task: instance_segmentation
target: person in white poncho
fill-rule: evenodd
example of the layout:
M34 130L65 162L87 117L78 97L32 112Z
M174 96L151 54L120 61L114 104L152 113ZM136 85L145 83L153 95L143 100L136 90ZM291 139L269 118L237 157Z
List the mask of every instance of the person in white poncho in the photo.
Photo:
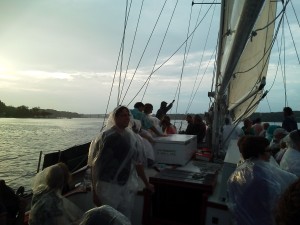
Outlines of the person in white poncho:
M59 163L52 166L48 167L36 175L34 179L33 188L33 193L31 209L29 219L29 225L75 225L79 223L84 212L80 209L72 202L63 196L62 195L62 188L69 182L70 174L65 164Z
M291 132L290 131L289 135L284 138L285 142L288 147L281 159L280 163L280 167L285 170L290 172L300 177L300 130L295 130Z
M143 146L140 140L137 138L135 133L128 127L130 120L130 116L128 108L124 106L118 106L110 115L105 129L92 143L90 148L89 161L92 162L92 179L94 194L94 199L98 206L105 204L110 206L119 211L129 218L131 217L135 195L138 187L138 176L141 178L145 185L149 190L154 191L154 187L149 183L144 171L143 162L144 158L142 150Z
M237 167L228 180L228 206L233 215L235 220L235 224L240 225L275 225L274 213L273 210L280 196L290 184L297 180L297 176L271 164L269 161L271 154L268 148L269 142L266 138L257 136L244 136L239 146L240 150L245 161Z
M107 205L102 205L104 206L94 208L87 211L83 216L82 223L81 221L80 225L131 225L131 223L127 217L126 217L118 211L111 207Z

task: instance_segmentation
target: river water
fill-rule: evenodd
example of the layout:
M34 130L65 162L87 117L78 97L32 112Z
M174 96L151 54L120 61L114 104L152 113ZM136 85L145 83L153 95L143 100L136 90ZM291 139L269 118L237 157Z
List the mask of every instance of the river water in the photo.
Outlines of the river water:
M22 185L28 191L30 190L32 178L36 173L38 164L40 151L43 151L42 159L45 153L53 152L66 149L70 147L88 142L95 138L102 126L103 120L102 118L84 118L62 119L27 119L5 118L0 118L0 179L4 179L11 187L15 189ZM182 124L178 122L174 124L179 128L181 126L184 131L186 125L184 120Z
M63 119L27 119L5 118L0 118L0 179L4 179L11 187L16 188L22 185L26 190L30 189L32 177L36 174L40 151L44 152L43 154L60 150L63 150L72 146L82 144L92 140L98 133L99 133L103 119L99 118L85 118Z

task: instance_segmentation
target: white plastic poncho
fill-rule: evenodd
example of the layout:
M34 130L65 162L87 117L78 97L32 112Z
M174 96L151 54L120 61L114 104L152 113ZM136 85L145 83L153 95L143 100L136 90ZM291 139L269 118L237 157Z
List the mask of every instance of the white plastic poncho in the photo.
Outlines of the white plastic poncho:
M292 131L289 135L284 138L284 140L286 143L288 147L284 154L283 155L280 162L280 166L282 169L292 173L300 177L300 152L299 147L297 143L299 140L298 131L296 130L297 131Z
M280 162L280 166L282 169L292 173L300 177L300 151L297 150L292 148L288 148L283 155L281 160Z
M238 225L271 225L275 224L273 213L274 215L273 209L283 191L298 178L295 175L285 171L265 161L256 159L248 159L235 170L228 180L228 198L229 196L228 207L232 212Z
M35 176L32 189L33 193L32 203L29 220L29 225L51 225L55 224L60 225L70 225L75 223L73 222L79 222L83 213L81 209L68 199L61 195L61 189L51 189L47 184L46 178L51 170L55 167L58 167L58 165L54 165L47 168L40 172Z
M146 130L142 129L141 121L137 120L132 118L130 122L130 127L132 131L133 131L136 138L140 143L139 144L140 147L138 148L141 162L144 166L148 166L148 159L150 159L154 161L154 152L153 148L151 144L145 136L148 135L150 135L149 139L150 138L152 138L152 136Z
M106 130L101 133L96 144L99 148L94 150L97 154L92 166L93 176L93 182L95 185L95 191L102 204L106 204L111 206L122 213L129 218L130 218L134 202L134 197L138 188L138 178L135 165L143 160L140 153L141 153L140 149L143 147L141 142L136 138L135 134L128 126L121 134L115 125L115 114L118 108L116 108L109 118Z
M82 221L80 225L112 225L131 225L131 223L128 218L113 208L107 205L91 209L84 214Z

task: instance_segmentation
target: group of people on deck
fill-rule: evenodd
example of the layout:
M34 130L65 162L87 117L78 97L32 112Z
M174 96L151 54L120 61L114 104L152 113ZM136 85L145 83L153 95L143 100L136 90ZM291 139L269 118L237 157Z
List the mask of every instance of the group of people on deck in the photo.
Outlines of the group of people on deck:
M300 204L295 202L300 199L300 130L298 130L297 123L293 115L293 110L289 107L285 107L283 111L284 119L281 126L270 125L267 123L262 124L259 119L252 125L249 118L244 120L243 134L239 137L238 145L242 160L237 166L236 170L230 176L227 183L228 191L228 206L231 211L237 225L281 225L300 224Z
M170 122L170 117L166 115L174 103L174 101L168 105L166 102L162 102L160 107L155 116L152 115L153 105L149 103L136 102L133 109L129 109L124 106L119 106L110 114L104 131L91 143L89 155L89 164L92 170L92 175L94 195L94 202L98 205L109 205L123 214L128 218L131 219L134 203L134 195L136 194L138 186L138 177L140 177L147 189L152 192L155 191L153 185L149 183L144 171L144 167L151 167L155 161L153 150L154 137L159 136L164 136L177 133L177 128ZM195 118L195 124L199 123ZM202 122L201 117L198 121Z
M131 218L133 209L134 199L138 186L138 177L140 177L148 191L155 192L154 187L149 183L144 171L144 167L151 167L155 161L153 150L154 137L161 136L165 136L177 133L177 129L171 122L170 118L166 113L172 108L174 101L169 104L162 102L160 107L157 111L156 116L152 115L153 109L153 105L149 103L136 102L132 110L124 106L119 106L110 114L104 131L91 143L89 155L89 164L92 170L92 175L94 195L94 200L97 205L109 205L124 214L126 217ZM205 134L206 127L200 116L195 116L192 123L194 127L192 131L196 134L202 132L199 140L203 141Z
M155 116L152 115L153 105L149 103L136 102L133 109L129 109L124 106L118 106L109 116L105 128L95 140L91 143L88 162L91 167L92 173L94 201L96 205L109 205L123 214L128 218L131 219L134 203L134 197L138 189L138 176L142 180L146 188L151 192L155 191L153 185L149 183L144 171L144 167L151 167L155 162L153 147L154 137L160 136L164 136L177 133L177 128L170 122L170 117L166 115L174 103L174 101L168 105L166 102L162 102L160 107Z
M132 213L134 205L134 199L139 187L138 177L142 180L145 186L149 191L154 192L154 186L150 184L143 169L146 167L151 167L155 162L153 147L154 137L178 133L176 128L171 122L170 116L166 115L173 105L174 101L169 104L163 101L155 116L152 115L153 105L149 103L136 102L133 109L130 109L125 106L118 106L110 113L104 129L91 143L88 158L88 164L91 169L92 180L93 200L96 207L84 213L78 206L63 196L69 190L70 174L67 167L64 163L59 163L46 168L35 176L32 189L33 193L29 218L28 225L69 225L73 224L80 225L113 224L124 225L131 224ZM195 115L191 122L190 120L185 133L198 135L198 141L203 141L205 134L206 127L200 116ZM17 225L17 223L8 223L5 218L3 224ZM1 213L6 209L0 204ZM3 195L1 193L0 197L1 203ZM25 210L23 209L22 213L23 219ZM2 217L0 217L0 221L2 225Z
M93 198L96 207L88 211L84 212L73 203L63 196L64 191L69 189L70 174L65 164L59 163L45 169L36 176L33 183L33 195L29 220L29 225L69 225L73 224L80 225L112 224L125 225L130 225L134 203L134 199L138 186L138 177L142 180L145 186L149 191L154 192L154 187L148 180L143 169L151 164L151 155L146 148L151 148L154 135L164 136L163 129L161 125L165 119L170 121L166 115L160 119L152 115L153 106L149 103L145 104L137 102L132 110L124 106L117 106L109 116L105 128L91 144L89 154L88 164L91 166ZM284 119L281 127L273 127L267 123L263 124L258 120L250 127L250 120L246 118L244 125L235 135L239 138L238 145L242 160L228 179L228 206L237 225L281 225L300 224L300 178L300 132L290 107L284 107ZM187 134L200 124L203 131L205 124L196 114L193 118L187 116L188 125L185 132ZM0 201L5 197L3 190L5 183L1 182ZM223 131L231 135L224 126ZM280 152L280 161L276 158ZM230 120L226 120L227 125L230 125ZM5 222L5 224L18 224ZM0 211L0 223L2 215ZM268 134L272 133L272 137Z

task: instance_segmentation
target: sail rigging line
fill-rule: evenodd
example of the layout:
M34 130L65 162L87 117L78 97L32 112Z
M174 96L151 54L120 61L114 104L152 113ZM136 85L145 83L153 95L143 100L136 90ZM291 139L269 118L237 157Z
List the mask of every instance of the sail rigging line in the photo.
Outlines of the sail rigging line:
M257 94L261 91L263 91L261 90L263 89L259 90L255 93L255 97L253 97L251 101L248 105L246 109L235 121L235 123L239 123L242 119L246 118L250 112L251 112L253 108L257 106L262 99L267 96L268 91L265 91L261 97L253 104L253 103L256 98Z
M191 38L190 42L186 41L185 44L184 56L182 64L180 78L176 90L174 99L175 99L177 95L176 107L176 113L177 115L180 96L181 89L183 74L184 70L187 60L193 40L195 32L192 32ZM189 35L190 31L191 21L193 9L193 3L191 6L189 21L187 33L187 40L189 39ZM202 5L201 5L197 18L195 25L195 28L199 20L202 7ZM182 124L182 120L179 128L179 132L181 130ZM176 124L176 120L174 124L175 126ZM187 114L187 111L184 113ZM188 48L186 47L189 46Z
M258 31L264 30L265 29L271 25L278 19L280 15L285 13L286 7L289 1L290 0L288 0L286 4L284 4L283 8L273 20L264 26L265 27L259 28L257 29L252 32L254 35L255 37L255 33Z
M210 10L211 6L210 6L201 20L190 34L186 40L172 53L170 57L166 59L163 63L154 70L153 73L150 74L142 86L138 91L131 101L128 104L128 105L133 102L133 101L137 96L140 92L146 83L148 79L150 79L152 75L162 67L177 53L188 40L197 29L200 25L202 22L204 18Z
M264 97L266 97L266 96L268 92L265 92L253 105L252 102L253 104L255 97L252 101L250 106L250 103L249 106L246 110L244 114L244 116L248 114L248 113L252 111L253 108L257 106ZM243 118L242 116L239 118Z
M116 77L118 67L121 54L121 53L123 46L123 42L124 38L122 36L122 41L120 47L117 60L117 64L116 64L114 73L113 77L113 81L112 81L110 90L108 100L106 106L104 117L102 124L102 126L100 130L100 132L104 129L107 115L109 105L110 101L112 95L113 87ZM128 1L126 3L125 16L125 20L126 22L127 12L127 7ZM124 37L124 33L123 31L123 35Z
M266 98L267 104L269 108L269 112L272 112L270 104L268 98L268 96L266 96Z
M126 30L128 22L128 20L130 12L132 0L131 0L130 5L128 10L128 0L126 2L126 9L124 25L123 31L122 46L121 57L120 68L119 77L118 90L117 105L119 105L121 96L121 86L122 76L123 60L125 44ZM125 80L124 81L125 83Z
M132 77L125 93L121 102L122 104L124 100L131 85L134 77L135 77L137 71L142 60L148 46L153 34L158 22L165 7L166 3L169 0L165 0L165 1L157 19L153 28L147 42L142 54L139 61L137 66Z
M216 49L212 54L208 63L207 64L203 74L201 78L200 82L199 82L195 92L194 93L193 97L191 101L192 102L193 102L198 91L201 83L202 83L203 78L206 73L207 70L209 65L210 65L210 63L212 60L213 56L217 55L216 54ZM190 104L189 107L191 106Z
M252 104L256 98L256 97L252 99L251 103L249 104L247 108L242 115L238 116L240 117L238 118L234 121L235 127L234 127L235 129L237 125L247 116L249 112L251 112L253 108L257 106L261 100L265 97L267 97L267 95L268 91L267 91L253 104ZM257 91L256 96L258 93ZM270 109L270 106L269 107ZM227 139L226 140L227 142Z
M196 26L198 22L200 17L202 8L202 3L197 17L196 24L195 24ZM189 101L190 103L192 95L195 85L197 78L196 76L195 81L193 84L193 86L191 94ZM189 53L191 46L194 36L195 33L193 33L190 43L188 50L188 54ZM187 113L188 112L190 107L189 106L189 102L186 110L185 113L186 115ZM193 5L194 1L192 4L193 7L194 3ZM204 1L205 0L201 1L204 2Z
M198 70L197 75L195 79L189 101L187 108L185 112L185 114L187 114L191 106L192 102L192 98L196 83L198 78L200 65L202 64L203 57L204 51L202 53L201 61L200 59L200 64ZM196 4L201 4L201 6L197 17L196 24L198 23L200 16L202 8L202 5L204 4L199 3ZM188 50L188 55L189 53L194 36L195 33L192 34L194 35L192 35ZM209 31L207 35L207 36L207 39L209 34L211 26L211 25L210 23ZM206 49L206 46L207 40L206 38L206 41L204 49ZM214 13L215 9L215 7L213 13L213 14L211 18L213 18ZM203 0L203 2L202 3L205 1ZM194 5L193 3L192 6ZM211 21L212 23L212 20ZM187 61L187 58L186 59Z
M288 19L287 15L285 13L285 16L288 26L290 33L293 43L293 44L296 54L299 64L300 64L300 61L296 46L293 35L291 29Z
M279 49L278 42L276 39L277 46L279 53L278 60L277 64L276 71L273 81L269 89L268 89L270 92L273 87L275 83L275 81L277 77L279 65L280 65L282 69L281 59L281 55L282 45L283 41L282 40L280 44L280 48ZM281 39L284 37L282 35L282 38Z
M142 2L139 12L139 14L136 26L134 35L132 43L130 52L127 64L126 71L124 76L123 83L120 96L122 96L123 90L129 67L129 66L131 59L132 54L134 45L135 42L138 29L141 16L142 10L143 10L144 0L142 0Z
M295 16L298 23L299 28L300 27L300 23L296 12L293 4L292 0L290 0L291 2L292 8Z
M187 48L188 44L188 42L185 42L185 46L184 55L182 63L180 78L175 92L174 98L176 98L177 95L176 108L176 114L178 110L178 106L180 93L182 81L183 73L187 59L189 52L190 48ZM189 35L191 23L192 14L193 10L193 5L191 5L190 12L188 27L187 32L187 38ZM194 32L193 34L190 43L189 47L190 47L194 36ZM197 24L199 16L199 14L196 23ZM178 96L177 94L178 91ZM180 128L181 130L181 125ZM201 9L200 10L201 12ZM199 13L200 15L200 12Z
M195 91L194 92L195 85L197 82L200 70L201 65L202 65L204 53L206 49L208 39L211 29L211 27L215 10L216 6L215 4L215 7L214 7L210 23L205 42L201 57L201 58L198 69L196 77L193 88L190 100L188 107L189 110L195 97L199 89L200 85L202 82L203 78L206 73L208 66L209 65L213 55L214 55L215 52L213 52L204 72L202 75L200 82L199 82L197 87Z
M287 99L286 84L286 62L285 64L286 57L286 50L285 52L286 44L284 32L285 29L284 28L285 23L284 22L284 17L283 19L282 30L283 34L282 32L283 41L284 49L283 47L284 53L284 57L283 61L284 59L283 70L283 78L284 88L285 92L284 90L285 98L285 106L287 106Z
M214 98L215 93L214 92L214 88L216 76L217 70L217 56L218 58L217 51L219 43L219 39L218 37L217 42L215 48L216 55L215 53L214 67L212 80L211 87L210 91L211 95L209 93L208 96L210 100L209 105L209 109L213 103L213 99L211 98ZM217 36L219 37L220 30Z
M164 44L167 34L169 30L170 25L173 19L174 14L176 10L178 4L178 0L177 0L172 13L166 30L162 41L156 58L152 68L151 73L154 71L156 64L160 55L160 53ZM143 99L146 93L148 86L150 82L150 79L148 79L147 84L144 91L141 101L143 101Z
M203 5L204 4L212 4L210 5L215 4L222 4L220 3L203 3L205 2L200 3L196 3L193 1L192 0L192 5L199 4Z

